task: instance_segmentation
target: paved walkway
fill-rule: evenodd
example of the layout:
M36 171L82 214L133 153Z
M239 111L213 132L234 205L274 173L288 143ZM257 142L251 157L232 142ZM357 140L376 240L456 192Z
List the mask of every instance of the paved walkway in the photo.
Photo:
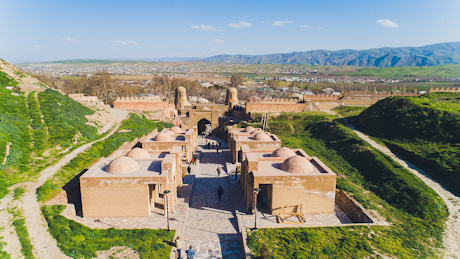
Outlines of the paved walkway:
M243 258L243 253L239 242L240 238L238 231L237 222L234 214L232 197L230 194L228 175L225 169L226 163L230 161L230 152L226 147L226 143L222 143L224 149L216 153L216 149L203 149L199 165L192 172L195 176L195 180L191 199L191 203L187 213L183 233L181 238L186 242L184 248L187 248L191 244L196 253L195 258ZM224 188L224 193L221 201L218 200L217 193L217 189L220 184ZM201 146L205 144L205 140L199 136L198 144ZM220 176L217 176L217 166L222 168ZM184 257L187 249L182 249Z

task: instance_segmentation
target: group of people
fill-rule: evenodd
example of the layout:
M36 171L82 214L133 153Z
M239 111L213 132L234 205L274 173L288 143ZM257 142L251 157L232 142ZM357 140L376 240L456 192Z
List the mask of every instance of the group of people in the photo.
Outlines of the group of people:
M217 149L217 153L220 148L221 150L222 145L221 142L210 141L209 142L207 138L206 140L205 149Z
M181 259L182 257L182 246L184 243L185 242L180 239L180 236L178 236L175 241L177 253L178 255L178 259ZM193 259L196 253L195 252L192 245L190 245L188 250L185 251L187 256L187 259Z

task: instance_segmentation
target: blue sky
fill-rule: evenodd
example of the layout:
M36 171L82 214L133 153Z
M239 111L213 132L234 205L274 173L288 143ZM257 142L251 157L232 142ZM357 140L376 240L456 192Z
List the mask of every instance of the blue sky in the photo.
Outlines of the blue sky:
M437 43L460 41L460 0L366 0L280 1L236 0L160 1L54 0L0 0L0 57L10 62L25 61L45 61L84 58L102 59L117 58L204 57L221 54L259 54L282 53L320 49L336 50L341 49L364 49L384 47L420 46Z

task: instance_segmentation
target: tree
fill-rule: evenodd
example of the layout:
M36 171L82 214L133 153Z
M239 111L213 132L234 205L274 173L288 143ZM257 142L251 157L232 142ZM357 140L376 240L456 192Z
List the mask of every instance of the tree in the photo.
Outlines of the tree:
M242 75L238 74L233 74L230 80L230 86L235 87L236 87L243 84L243 80L244 82Z
M274 79L270 79L269 81L268 79L268 84L270 88L274 89L278 87L279 86L278 81Z

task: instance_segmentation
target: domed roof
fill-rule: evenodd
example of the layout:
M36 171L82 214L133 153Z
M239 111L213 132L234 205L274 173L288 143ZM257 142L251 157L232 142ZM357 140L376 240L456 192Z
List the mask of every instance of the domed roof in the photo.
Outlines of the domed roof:
M201 110L210 110L210 108L206 107L202 107Z
M254 140L272 140L272 138L267 135L267 134L263 132L260 132L256 134L251 138Z
M168 129L164 131L163 132L170 135L174 135L177 134L169 129Z
M155 136L154 141L172 141L172 139L170 135L162 132L159 133Z
M106 169L106 172L111 174L120 175L128 174L137 170L140 168L138 163L132 158L125 156L120 156L110 162Z
M151 157L149 153L145 150L141 148L137 147L135 148L134 148L126 154L126 156L135 159L150 159Z
M255 130L255 128L251 126L246 127L243 131L244 132L251 132Z
M181 133L182 131L178 126L174 126L170 128L171 131L175 133Z
M315 171L315 167L304 157L303 157L296 155L288 158L281 164L280 169L291 173L298 174L308 174Z
M186 89L184 87L180 86L176 88L178 92L179 91L184 91L185 93Z
M229 87L227 91L230 92L237 92L237 89L233 87L230 87L230 89Z
M295 156L296 154L294 151L289 148L285 147L281 147L277 149L271 154L271 157L288 157Z
M255 134L260 132L264 132L259 129L254 129L256 130L251 131L250 134Z

